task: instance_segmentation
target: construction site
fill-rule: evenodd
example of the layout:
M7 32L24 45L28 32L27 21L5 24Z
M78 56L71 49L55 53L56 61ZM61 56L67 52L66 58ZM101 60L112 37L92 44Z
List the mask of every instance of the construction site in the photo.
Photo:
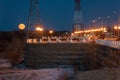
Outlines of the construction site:
M97 43L92 42L90 43L43 43L35 44L37 43L26 44L24 56L24 63L26 67L27 68L21 69L23 68L18 68L14 69L14 68L5 69L1 69L0 72L0 79L3 80L11 80L15 79L24 80L35 80L33 79L40 80L67 80L65 79L72 80L95 80L93 79L102 80L119 80L119 70L120 60L119 56L120 54L120 50L114 48L96 44Z
M96 28L91 30L87 29L86 31L82 20L81 4L81 0L74 0L75 4L74 12L74 16L72 26L72 31L70 32L63 31L61 32L55 32L45 28L41 22L39 12L39 7L38 0L30 0L30 7L27 24L27 28L25 31L25 26L24 24L20 24L19 29L21 29L17 32L4 33L0 33L0 37L5 39L1 39L0 44L0 80L120 80L120 44L119 39L115 40L109 40L113 38L106 39L109 37L105 38L105 33L107 33L107 29L103 27L103 23L101 29ZM101 24L97 26L100 28ZM3 37L7 35L7 36L8 37ZM95 22L95 20L92 21ZM10 35L9 37L8 34ZM100 34L100 39L99 37Z

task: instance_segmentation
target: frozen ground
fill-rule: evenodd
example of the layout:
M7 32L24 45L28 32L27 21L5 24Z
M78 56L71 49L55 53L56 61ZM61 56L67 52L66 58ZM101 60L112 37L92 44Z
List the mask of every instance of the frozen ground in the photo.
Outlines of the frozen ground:
M34 70L14 70L16 69L12 70L9 69L5 70L7 69L0 70L0 80L64 80L71 76L72 74L73 76L73 70L69 68L66 68L62 69L64 68L60 69L62 68L57 69L59 68L56 68L52 69L48 69Z

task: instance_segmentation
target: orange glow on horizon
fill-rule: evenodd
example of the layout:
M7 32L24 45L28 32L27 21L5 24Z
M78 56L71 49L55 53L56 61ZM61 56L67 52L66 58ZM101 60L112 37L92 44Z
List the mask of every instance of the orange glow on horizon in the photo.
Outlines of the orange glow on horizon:
M93 29L95 28L85 30L77 31L73 32L76 34L86 33L95 32L101 32L99 31L107 32L107 29L103 27L101 28L97 28ZM119 28L120 30L120 27Z

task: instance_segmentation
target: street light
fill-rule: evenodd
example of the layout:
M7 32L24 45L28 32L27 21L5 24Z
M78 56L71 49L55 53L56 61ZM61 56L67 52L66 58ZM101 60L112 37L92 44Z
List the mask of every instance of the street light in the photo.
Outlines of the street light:
M114 29L117 30L118 34L118 38L119 36L119 34L120 26L114 26Z
M41 27L36 27L36 32L37 30L38 39L41 35L42 38L43 34L43 28Z
M53 32L54 31L50 30L49 33L52 34Z
M54 33L53 30L50 30L49 33L50 38L53 34Z
M40 27L36 27L36 31L38 31L42 32L43 30L44 29Z

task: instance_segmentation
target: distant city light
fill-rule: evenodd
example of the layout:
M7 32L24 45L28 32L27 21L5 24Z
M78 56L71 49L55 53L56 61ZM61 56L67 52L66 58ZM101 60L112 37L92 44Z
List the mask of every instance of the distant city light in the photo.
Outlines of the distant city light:
M120 29L120 26L118 26L118 29Z
M91 21L94 22L96 22L96 20Z
M50 30L49 33L52 34L53 32L54 31Z
M107 18L110 18L110 16L107 16Z
M114 26L115 31L118 27L116 26Z
M120 30L120 26L114 26L114 29L117 30L118 34L117 35L119 38L120 32L119 34Z
M101 30L104 30L104 28L101 28Z
M101 19L101 17L98 17L98 19Z
M74 33L71 33L71 36L74 36Z
M102 31L103 32L107 32L107 29L102 27L102 28L91 29L80 31L73 32L76 34L85 33L94 32L98 32Z

